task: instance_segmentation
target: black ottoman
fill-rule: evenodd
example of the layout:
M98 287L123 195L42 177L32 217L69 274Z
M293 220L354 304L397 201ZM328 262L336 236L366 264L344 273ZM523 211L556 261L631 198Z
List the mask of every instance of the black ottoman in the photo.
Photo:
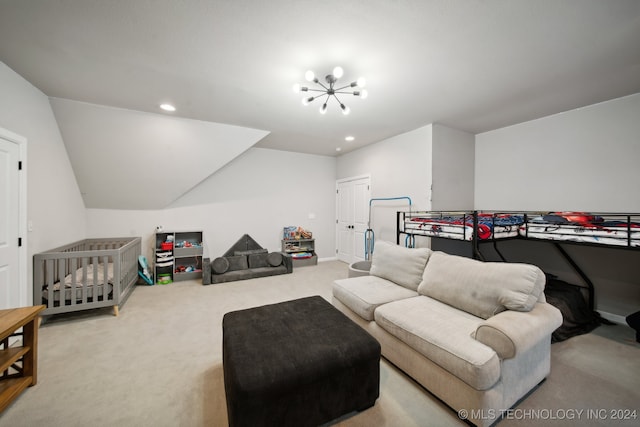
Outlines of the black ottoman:
M320 296L314 296L291 301L227 313L223 319L223 370L229 422L229 426L317 426L354 411L360 411L372 406L379 395L379 373L380 345L376 340Z

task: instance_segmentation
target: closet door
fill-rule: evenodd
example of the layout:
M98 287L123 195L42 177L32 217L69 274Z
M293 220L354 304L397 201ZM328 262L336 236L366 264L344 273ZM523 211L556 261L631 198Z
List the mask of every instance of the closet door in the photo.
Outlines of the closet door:
M336 206L337 212L336 219L336 240L337 246L336 250L337 258L344 262L351 263L365 259L365 233L368 227L369 202L371 193L370 186L370 176L365 176L345 179L337 181L336 186Z
M0 309L20 307L23 302L21 296L20 250L19 245L20 184L19 175L19 145L14 142L3 137L2 129L0 129Z

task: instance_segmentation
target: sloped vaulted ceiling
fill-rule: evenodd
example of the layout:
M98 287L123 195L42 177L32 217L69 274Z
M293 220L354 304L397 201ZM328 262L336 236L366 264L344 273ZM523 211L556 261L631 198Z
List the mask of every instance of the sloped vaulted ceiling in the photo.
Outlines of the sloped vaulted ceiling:
M264 138L269 132L255 129L102 106L57 98L51 98L51 104L85 203L86 208L133 209L162 209L194 187L223 166Z

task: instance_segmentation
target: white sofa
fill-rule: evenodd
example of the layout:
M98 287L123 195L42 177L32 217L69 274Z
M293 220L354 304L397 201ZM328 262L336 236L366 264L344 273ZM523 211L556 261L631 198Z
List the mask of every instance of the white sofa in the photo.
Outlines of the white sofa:
M377 339L381 344L384 357L409 375L465 418L479 426L487 426L499 420L504 411L512 407L549 374L551 333L563 323L560 311L545 301L544 292L545 276L538 267L526 264L489 263L420 248L410 249L381 241L376 243L369 275L336 280L333 285L333 304Z

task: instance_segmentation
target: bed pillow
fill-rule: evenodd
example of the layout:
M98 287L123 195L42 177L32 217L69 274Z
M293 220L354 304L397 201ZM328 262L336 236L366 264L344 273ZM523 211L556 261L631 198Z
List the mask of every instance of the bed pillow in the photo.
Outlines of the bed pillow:
M443 252L434 252L431 256L424 272L423 279L418 288L419 293L427 296L484 319L488 319L494 315L507 309L518 311L530 311L538 300L544 289L545 275L538 267L529 264L494 262L484 262L464 257L447 254Z
M282 253L278 252L272 252L268 254L267 260L269 265L273 267L276 267L281 265L283 261L283 258Z
M384 241L380 241L375 244L370 271L371 275L386 279L404 287L416 291L421 281L424 270L432 251L427 248L407 248Z
M229 263L227 259L223 257L219 257L214 259L211 263L211 268L214 273L219 274L224 274L229 268Z
M241 255L239 256L231 256L225 257L228 261L229 262L229 266L228 271L232 271L243 270L248 269L248 263L247 256Z

